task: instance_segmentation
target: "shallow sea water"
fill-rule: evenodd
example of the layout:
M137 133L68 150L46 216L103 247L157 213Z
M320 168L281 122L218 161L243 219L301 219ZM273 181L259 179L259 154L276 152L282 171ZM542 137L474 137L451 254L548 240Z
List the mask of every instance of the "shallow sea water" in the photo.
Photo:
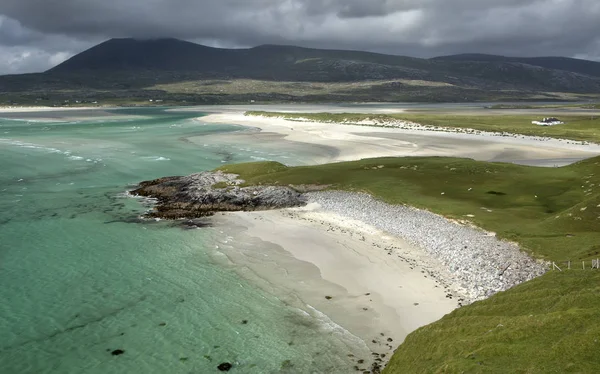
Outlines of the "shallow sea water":
M211 126L195 120L201 113L168 111L154 108L117 110L118 117L102 116L97 118L51 121L40 118L33 120L0 119L0 338L0 373L212 373L222 361L233 363L232 373L344 373L354 371L348 354L369 354L356 338L330 323L325 316L279 298L240 275L244 271L219 252L220 230L210 228L187 230L171 222L142 221L138 218L149 206L142 200L128 197L125 192L139 181L170 175L182 175L214 168L225 163L267 159L290 163L302 163L312 157L297 150L269 149L268 145L250 144L243 147L214 142L212 135L241 130L238 126Z

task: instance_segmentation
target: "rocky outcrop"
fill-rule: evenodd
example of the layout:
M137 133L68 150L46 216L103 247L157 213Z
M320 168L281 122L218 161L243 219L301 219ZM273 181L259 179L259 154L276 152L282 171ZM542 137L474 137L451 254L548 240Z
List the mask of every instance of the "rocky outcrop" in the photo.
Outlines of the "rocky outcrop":
M130 192L134 195L156 198L157 203L153 210L146 215L149 217L175 219L184 218L194 218L208 216L220 211L246 211L275 209L302 206L306 204L306 199L301 193L289 187L281 186L253 186L241 187L244 181L239 179L237 175L218 172L205 172L184 176L167 177L140 183L137 189Z

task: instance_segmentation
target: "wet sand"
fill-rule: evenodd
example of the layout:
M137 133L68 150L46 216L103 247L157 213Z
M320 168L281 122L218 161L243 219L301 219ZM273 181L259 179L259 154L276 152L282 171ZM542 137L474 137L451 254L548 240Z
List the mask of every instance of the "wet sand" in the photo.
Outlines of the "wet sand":
M200 122L213 124L218 123L244 125L270 134L279 133L286 144L300 143L332 148L336 150L335 154L330 154L318 159L315 163L346 161L378 157L429 156L465 157L483 161L508 162L548 167L565 165L580 160L600 155L600 145L592 144L582 144L566 140L530 137L518 135L510 136L500 136L486 133L472 134L453 132L434 131L423 129L409 129L352 125L345 124L291 121L279 118L247 116L240 112L215 114L199 118ZM249 141L248 137L252 136L260 142L269 140L260 138L261 134L238 132L226 136L243 141Z
M304 304L329 317L333 322L361 339L373 352L389 356L408 334L419 327L437 320L457 307L462 299L458 296L448 297L452 290L442 280L446 270L436 261L428 257L424 252L401 239L385 233L360 221L356 221L319 209L318 205L312 204L304 208L257 212L242 212L219 214L212 221L224 234L221 251L231 260L264 280L278 297L292 304L299 299Z

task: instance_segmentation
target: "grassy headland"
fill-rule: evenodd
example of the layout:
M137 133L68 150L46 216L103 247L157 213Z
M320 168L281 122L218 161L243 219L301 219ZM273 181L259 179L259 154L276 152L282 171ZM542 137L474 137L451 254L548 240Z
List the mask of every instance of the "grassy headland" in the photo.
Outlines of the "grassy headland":
M600 270L590 270L590 260L600 256L600 156L561 168L543 168L451 158L424 157L420 158L382 158L314 166L290 167L274 162L255 163L223 166L220 170L238 174L249 184L289 185L320 184L335 189L366 192L390 204L407 204L432 211L454 219L467 220L487 230L495 231L499 237L515 241L534 257L559 262L588 260L587 269L555 271L485 300L459 309L441 319L410 334L396 352L385 370L386 373L504 373L593 372L600 362L597 352L600 346Z
M379 123L383 126L401 121L414 122L424 126L452 128L458 131L471 129L482 131L538 136L600 143L600 115L580 114L571 114L558 116L566 124L554 126L540 126L532 124L532 121L541 119L540 115L503 115L435 114L413 113L387 114L337 113L289 113L254 111L249 111L247 115L284 118L290 120L299 120L306 119L318 122L351 124L369 120Z
M249 184L291 185L312 184L330 185L334 189L366 192L388 203L395 204L406 204L429 210L454 219L468 220L485 229L496 232L499 237L518 242L533 256L553 261L588 260L600 256L600 157L593 158L562 168L544 168L501 163L480 162L468 159L433 157L407 157L403 158L382 158L313 166L287 167L278 163L256 163L223 166L221 170L238 174Z

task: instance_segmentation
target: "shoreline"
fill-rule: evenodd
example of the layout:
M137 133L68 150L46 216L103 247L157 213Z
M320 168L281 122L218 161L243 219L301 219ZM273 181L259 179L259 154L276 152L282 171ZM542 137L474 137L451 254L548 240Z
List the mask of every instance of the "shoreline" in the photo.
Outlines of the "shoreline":
M308 205L304 207L262 211L217 213L211 220L225 237L219 245L219 250L244 273L248 271L270 285L278 285L269 291L285 299L292 297L301 300L304 308L312 308L363 341L375 356L384 360L371 362L384 364L394 351L412 331L438 320L455 309L543 274L546 265L531 259L512 243L499 240L485 231L455 222L429 212L408 207L385 204L363 194L333 191L308 192ZM432 226L437 234L419 241L419 237L432 232ZM463 249L466 242L471 248Z
M229 112L198 117L196 121L213 124L233 124L262 130L251 136L255 138L260 137L260 132L281 134L284 142L305 143L337 149L337 155L324 159L318 160L318 163L352 161L365 158L414 156L445 156L469 158L481 161L508 162L538 166L564 166L580 160L600 155L600 144L582 144L578 142L567 140L521 136L503 136L499 134L478 132L474 133L436 131L426 128L405 128L366 126L347 124L304 121L290 121L282 118L274 117L247 116L240 112L234 113ZM228 135L246 140L243 133Z
M13 106L0 106L0 113L19 113L42 112L67 111L88 110L101 110L116 109L120 107L105 106L107 107L100 106L88 107L50 107L42 106L38 107L32 106L23 107Z
M441 280L431 275L445 272L440 264L407 242L358 221L351 221L342 216L322 210L314 203L306 207L264 211L220 213L210 219L225 237L219 245L219 249L243 276L249 277L285 302L291 304L299 303L299 308L314 316L324 315L336 325L359 339L372 352L371 357L356 357L370 367L374 364L384 365L409 333L420 327L433 322L460 306L462 298L454 292Z

